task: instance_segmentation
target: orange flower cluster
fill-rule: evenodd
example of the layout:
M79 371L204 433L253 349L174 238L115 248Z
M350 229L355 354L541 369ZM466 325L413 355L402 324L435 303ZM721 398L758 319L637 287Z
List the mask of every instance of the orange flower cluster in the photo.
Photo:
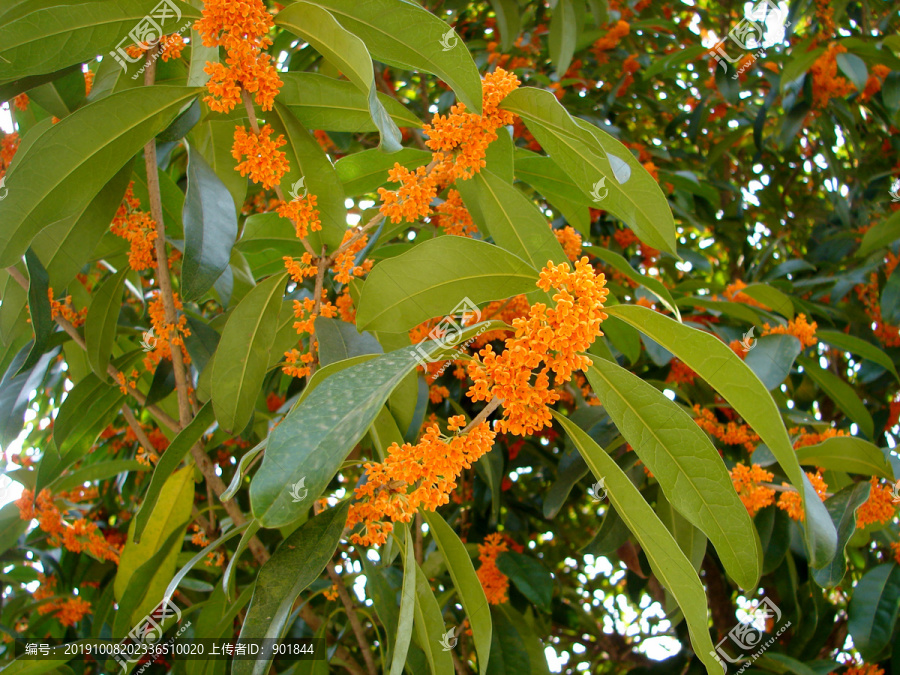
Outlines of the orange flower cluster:
M844 436L851 435L846 431L830 428L821 433L811 432L803 432L798 426L789 430L789 434L793 436L799 433L793 445L794 449L814 445L833 437Z
M484 77L482 84L483 114L479 116L466 111L465 104L459 103L453 106L447 116L435 115L430 125L426 125L423 130L429 137L426 144L432 151L432 162L426 167L418 167L414 172L396 163L389 173L389 181L401 183L401 187L394 192L380 187L378 191L382 201L381 213L395 223L403 221L412 222L431 213L431 203L439 191L456 180L472 178L485 164L484 158L487 146L497 138L496 129L514 122L514 114L498 108L504 98L519 85L519 79L514 75L499 68Z
M834 9L831 5L830 0L815 0L816 8L816 14L819 24L819 28L814 39L816 41L822 37L832 37L835 33L835 25L833 19L833 15Z
M459 236L470 237L479 230L473 222L470 214L464 205L458 191L452 189L448 191L446 200L436 207L432 222L443 230L446 234Z
M54 319L59 316L68 321L74 326L77 327L81 325L85 322L87 314L87 308L83 308L76 312L72 307L72 296L66 296L62 302L55 300L52 287L48 287L48 296L51 308L51 317Z
M488 602L495 605L505 603L508 599L507 595L509 584L508 577L501 572L496 564L497 557L502 553L508 551L508 545L500 533L495 533L487 536L484 543L478 545L479 559L481 564L477 572L477 576L482 585Z
M900 327L888 324L883 319L880 304L880 294L877 273L873 272L870 277L870 283L857 285L855 289L858 297L864 306L864 310L872 323L875 324L874 333L885 347L900 347ZM900 261L900 257L888 251L885 268L885 278L889 278Z
M160 53L160 57L163 61L167 61L177 59L181 57L185 44L183 37L178 33L173 33L168 35L164 35L159 42ZM131 45L124 50L133 58L139 58L150 49L145 49L138 45Z
M666 383L688 384L693 385L697 375L690 367L677 358L673 358L671 362L670 369L666 379Z
M755 516L758 511L774 503L774 489L759 484L773 480L773 474L761 468L758 464L754 464L749 468L742 463L738 463L730 472L731 479L740 499L751 517Z
M190 363L190 358L184 345L183 338L191 334L187 324L187 318L183 313L178 316L177 324L167 324L163 301L160 293L156 291L148 306L153 332L156 342L152 350L148 352L144 358L144 365L147 370L151 370L163 359L172 360L172 346L174 345L181 350L184 364ZM174 305L177 312L181 311L183 307L177 293L173 293Z
M615 25L611 27L607 34L594 42L591 49L600 64L606 63L608 58L605 52L615 49L623 38L629 34L630 30L630 24L623 20L619 20Z
M831 98L844 98L855 90L855 86L847 79L837 75L837 55L847 51L846 47L832 42L811 66L813 94L813 108L825 108Z
M859 95L859 100L864 103L881 90L884 80L890 72L890 68L882 64L877 64L872 67L871 73L868 78L863 92Z
M570 261L574 262L578 260L582 252L582 237L575 229L569 226L562 228L553 230L555 236L561 245L565 254Z
M514 320L515 335L505 340L505 351L497 355L489 344L479 352L481 358L469 363L468 372L474 382L467 395L474 401L489 401L496 397L504 401L503 419L498 424L500 431L517 435L529 435L552 423L548 406L559 400L559 394L550 388L549 371L554 373L556 386L570 380L574 371L588 367L592 362L581 354L602 334L599 324L608 317L602 310L608 292L603 274L596 274L584 256L570 273L568 262L555 266L550 262L541 271L538 286L547 293L552 287L558 292L552 296L556 305L552 309L540 302L530 308L528 317ZM532 372L541 366L539 373Z
M728 445L743 445L747 451L752 453L761 438L746 424L739 425L730 420L726 425L719 422L712 411L705 408L701 408L699 404L695 404L693 409L696 415L695 422L708 433Z
M249 175L251 180L256 183L260 183L265 190L270 189L279 184L283 176L290 168L285 153L277 149L287 143L282 134L273 140L268 137L274 132L269 125L263 125L258 135L252 132L247 132L242 125L236 127L232 152L234 159L239 162L235 168L243 176Z
M355 490L357 501L350 506L347 527L363 524L361 531L351 535L351 541L363 545L381 545L387 541L387 536L393 529L393 522L409 522L419 506L432 511L449 502L449 493L457 487L456 481L463 469L467 469L483 455L491 450L496 434L487 422L481 422L464 435L457 434L449 438L442 435L437 424L430 424L418 444L391 445L384 463L365 463L366 482ZM458 431L466 424L463 414L448 418L449 431Z
M805 314L800 313L794 319L785 326L778 326L772 327L767 323L764 324L762 336L780 334L793 335L799 339L803 348L805 348L815 345L818 341L815 336L815 332L817 328L817 322L808 323Z
M78 597L58 599L40 605L37 610L39 614L44 615L54 612L57 619L63 626L69 627L74 625L90 612L92 604ZM39 585L32 597L37 601L49 598L56 594L56 588L57 579L53 575L46 577L39 572L38 577Z
M29 103L29 98L26 93L21 93L13 98L13 102L17 110L23 111L27 110Z
M353 276L362 277L370 271L373 265L373 260L366 260L360 265L355 265L355 259L358 253L364 249L368 242L368 235L364 234L353 239L359 232L361 228L349 228L344 235L339 252L335 257L332 269L335 274L335 281L344 284L348 284ZM354 240L345 249L341 250L350 240Z
M140 210L140 200L133 195L133 180L129 185L123 198L123 202L119 207L112 221L110 229L112 233L128 241L130 245L129 258L129 264L133 270L138 271L154 268L156 264L154 249L157 236L156 224L149 214Z
M304 252L299 262L291 256L283 256L285 267L293 281L301 284L306 277L315 277L318 272L318 266L314 264L315 260L310 252Z
M304 377L310 375L310 366L315 359L314 355L318 348L318 344L315 340L315 319L320 315L333 318L337 312L337 308L331 303L327 301L327 294L323 289L322 300L318 313L313 313L316 304L314 298L305 298L301 301L294 300L293 305L294 315L297 321L292 325L299 335L308 334L309 351L303 353L296 348L285 353L286 364L281 370L286 374L293 377Z
M264 110L271 110L275 97L283 84L271 59L264 51L273 42L266 36L275 23L262 0L245 0L239 3L228 0L204 0L203 17L195 23L194 28L201 34L204 45L210 47L221 45L225 47L227 55L225 64L207 62L205 72L211 76L207 86L210 95L203 99L214 112L230 112L240 100L242 88L255 95L255 101Z
M796 489L792 489L781 493L778 499L777 506L788 514L788 516L794 520L802 522L805 518L805 514L802 507L802 501L800 493ZM821 474L823 470L818 468L816 473L807 472L806 474L821 500L825 502L828 487ZM781 484L786 487L792 487L787 483Z
M872 523L887 523L894 517L895 508L891 491L880 484L874 476L871 480L871 491L868 500L857 509L857 528L861 529Z
M82 518L71 524L66 523L54 502L49 489L44 488L39 494L35 503L33 490L24 489L20 499L15 502L19 510L20 518L27 521L37 519L41 530L48 534L50 546L62 546L75 553L87 552L100 560L108 560L118 563L119 551L111 547L94 523Z
M852 666L847 670L845 671L844 675L884 675L884 670L876 665L872 664L864 664L860 666Z
M4 134L2 140L0 140L0 179L4 176L10 165L19 145L20 139L18 133L16 132L9 134Z
M634 79L633 74L641 67L635 56L629 55L622 65L622 70L624 74L624 78L617 92L617 96L622 96L633 83Z
M734 283L727 285L723 293L725 299L732 302L738 302L752 306L758 307L764 309L769 308L748 295L742 292L742 289L747 287L747 284L740 280L736 280Z
M88 70L84 73L85 85L85 95L89 96L92 90L95 74L93 71Z
M297 239L304 239L310 231L314 232L322 230L322 226L319 217L320 212L316 208L317 199L315 195L309 194L305 196L294 199L290 202L279 202L276 211L281 217L289 219L294 223ZM278 145L284 145L284 141Z

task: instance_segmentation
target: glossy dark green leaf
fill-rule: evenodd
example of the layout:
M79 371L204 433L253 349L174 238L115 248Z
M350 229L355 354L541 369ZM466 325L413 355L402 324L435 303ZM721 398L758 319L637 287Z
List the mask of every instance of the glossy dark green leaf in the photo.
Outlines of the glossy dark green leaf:
M493 623L495 628L492 634L491 657L486 675L507 675L511 673L531 673L531 665L523 638L520 634L515 623L509 619L501 607L494 607L492 611Z
M550 22L549 47L550 57L558 76L561 80L568 69L574 53L576 39L579 29L577 22L575 5L573 0L558 0L553 10Z
M431 318L446 315L466 301L475 305L535 290L538 277L537 270L520 258L486 242L463 237L445 236L425 241L405 253L375 265L364 284L357 311L357 326L361 329L396 332L408 330ZM474 308L470 305L466 310L474 317Z
M310 519L286 539L259 572L252 599L240 632L240 639L281 638L296 598L321 574L333 555L338 544L347 518L350 502L346 501L336 507L330 508ZM271 657L252 660L235 660L232 667L234 675L263 675L270 670Z
M71 490L80 487L86 482L102 481L124 473L137 471L141 472L149 471L150 467L135 460L118 459L100 462L88 465L67 473L55 481L52 486L54 492Z
M0 445L5 450L18 436L24 427L24 418L31 392L35 390L43 379L51 360L55 357L56 350L45 353L30 370L17 374L31 349L30 341L17 353L0 382Z
M618 305L606 308L608 313L624 320L668 349L717 390L758 434L775 456L790 481L801 491L806 515L806 525L803 532L813 567L821 567L833 557L836 546L837 535L825 508L805 474L801 470L785 427L774 401L765 387L747 366L728 346L712 335L679 323L647 308L636 306Z
M790 544L791 520L784 510L773 505L759 511L753 519L758 531L764 554L762 574L770 574L778 568L787 552Z
M395 528L394 538L399 541L396 531L398 529L404 534L403 551L403 566L404 570L395 642L391 664L390 675L402 675L409 650L415 617L416 603L416 587L418 567L416 563L414 545L409 527L403 525L399 528Z
M801 343L797 338L791 335L771 335L757 339L744 358L744 362L757 376L769 392L780 386L791 371L794 361L801 351Z
M382 147L389 153L400 149L401 136L398 128L385 109L377 95L371 58L364 42L352 32L345 30L332 13L323 8L326 3L313 4L302 1L293 3L278 13L275 20L276 24L307 40L316 50L340 68L344 75L366 94L370 115L380 133ZM365 6L354 3L355 12Z
M882 450L873 444L859 438L841 436L830 438L814 445L801 447L797 451L797 457L800 464L867 476L876 476L893 481L895 477L892 467Z
M846 575L847 565L845 558L845 549L850 538L856 530L857 518L856 511L869 497L871 486L869 482L861 482L847 486L826 500L825 504L833 521L838 534L838 544L834 559L827 565L820 569L813 569L812 574L817 584L825 588L831 588L838 585Z
M8 267L22 256L37 232L59 220L84 211L97 194L140 149L172 120L199 92L193 88L158 85L153 87L128 90L111 95L81 108L40 135L24 158L7 177L8 196L0 203L0 218L5 224L0 231L0 267Z
M874 439L874 422L865 404L853 388L845 381L833 373L822 368L810 358L802 357L797 360L798 364L802 366L804 371L838 407L852 420L858 425L861 432L869 439Z
M46 270L35 252L30 247L25 253L25 262L28 273L28 290L27 294L29 311L33 333L32 347L25 361L20 368L19 372L25 372L36 364L44 352L54 327L49 298L49 278Z
M266 374L271 346L275 337L276 321L281 308L285 285L286 274L279 274L265 280L247 294L229 316L218 345L212 371L211 390L212 400L217 419L224 429L239 433L249 422Z
M200 409L191 421L171 442L154 469L150 482L141 505L135 516L132 531L134 541L139 543L147 526L155 512L156 505L168 480L174 473L192 447L208 429L214 421L213 404L207 401Z
M521 30L520 10L518 4L515 0L490 0L490 3L496 15L500 33L502 50L506 52L510 50L518 36Z
M429 582L421 568L416 563L415 567L416 577L416 591L414 625L416 637L420 647L424 651L432 675L453 675L454 669L449 650L443 649L441 646L447 632L443 619L440 607Z
M896 367L887 354L878 347L860 338L839 331L823 330L817 330L816 335L819 340L830 345L857 355L889 370L894 376L900 380Z
M335 164L335 168L348 196L354 196L376 192L378 187L388 186L388 171L397 163L411 170L429 164L432 156L430 152L414 148L405 148L396 153L386 154L376 149L365 150L342 157Z
M497 566L500 571L507 576L523 595L539 609L545 612L550 613L553 588L553 580L549 571L535 559L529 556L512 551L508 551L499 555L497 559Z
M854 646L865 660L870 662L874 661L890 642L900 607L900 566L892 561L869 569L854 587L848 610L848 627Z
M88 359L93 372L104 382L108 380L108 367L116 334L118 320L121 309L125 281L127 270L123 269L105 280L94 292L85 323L85 339Z
M865 256L874 251L885 246L889 245L900 238L900 212L894 212L891 216L877 224L873 227L865 232L857 254L861 256Z
M354 325L337 319L320 316L315 319L315 333L318 344L318 353L320 365L324 366L334 362L366 354L383 354L383 349L376 339L368 332L359 333Z
M185 196L183 216L184 236L184 258L182 264L182 296L185 301L199 300L213 285L227 267L231 256L231 250L237 236L238 226L229 191L196 148L188 144L187 188Z
M650 276L638 273L628 262L625 258L613 251L599 247L591 248L591 253L610 265L650 291L680 320L681 314L670 292L662 282Z

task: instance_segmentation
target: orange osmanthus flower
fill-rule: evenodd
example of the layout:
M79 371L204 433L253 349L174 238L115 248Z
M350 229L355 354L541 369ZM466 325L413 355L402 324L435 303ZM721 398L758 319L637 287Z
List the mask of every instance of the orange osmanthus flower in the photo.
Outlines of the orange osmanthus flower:
M480 566L477 572L477 576L483 587L487 601L491 604L498 605L506 602L509 584L508 577L501 572L496 564L497 557L502 553L508 551L508 545L504 540L503 535L498 532L487 536L484 543L478 545Z
M744 463L738 463L730 472L731 479L741 501L752 518L758 511L773 503L775 490L758 483L767 482L773 478L773 474L761 468L757 463L748 468Z
M140 200L134 196L132 180L125 193L122 203L119 207L112 221L110 228L112 233L128 241L130 246L129 253L129 264L133 270L138 271L154 268L156 264L154 243L157 237L156 223L148 213L140 210Z
M799 492L795 489L791 489L780 494L777 503L778 508L783 510L794 520L802 522L805 518L805 514L802 507L802 500ZM821 500L825 502L828 487L821 474L823 469L817 469L816 473L807 472L806 474L816 491ZM781 484L786 487L792 487L786 483Z
M264 189L268 190L279 184L283 176L290 168L285 153L277 149L287 143L282 134L274 139L269 138L274 130L268 125L263 125L258 135L252 132L248 132L241 126L236 126L232 155L239 163L235 168L243 176L249 175L252 182L261 183ZM285 209L293 208L289 206Z
M894 517L895 507L891 491L886 487L880 485L877 478L873 477L871 481L871 491L868 500L857 509L857 528L861 529L872 523L886 523Z
M762 336L781 334L792 335L798 338L805 349L818 343L815 333L817 326L817 322L808 323L805 314L797 314L795 319L790 321L786 326L778 326L772 327L767 323L764 324Z

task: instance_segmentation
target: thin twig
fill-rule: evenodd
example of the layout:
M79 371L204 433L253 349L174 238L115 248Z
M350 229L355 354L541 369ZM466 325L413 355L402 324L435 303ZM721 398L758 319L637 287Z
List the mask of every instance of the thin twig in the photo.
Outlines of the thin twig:
M499 407L503 402L503 400L495 396L462 431L459 432L459 436L469 432L476 426L489 417L491 413Z
M341 578L336 572L333 561L329 560L326 567L328 575L337 589L338 594L348 616L351 626L356 638L363 656L366 666L370 675L377 675L377 670L372 655L372 651L356 612L353 602Z

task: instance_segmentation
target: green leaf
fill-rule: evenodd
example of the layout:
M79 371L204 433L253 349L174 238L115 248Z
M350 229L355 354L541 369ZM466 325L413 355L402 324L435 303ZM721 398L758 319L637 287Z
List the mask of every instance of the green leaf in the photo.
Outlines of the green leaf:
M789 296L786 295L774 287L764 283L756 283L745 287L742 291L754 299L758 301L772 310L792 320L794 316L794 311L793 304Z
M474 310L473 305L534 291L538 278L536 270L520 258L488 243L464 237L444 236L422 242L404 254L385 260L374 267L363 286L356 318L358 328L378 331L397 332L408 330L431 318L448 314L467 300L471 303L464 309L471 314ZM476 312L476 321L480 319L480 313Z
M108 367L115 339L118 319L122 306L122 299L127 269L123 269L105 280L94 292L85 323L85 337L87 356L94 374L104 382L108 380Z
M48 7L42 7L9 21L5 19L0 29L0 80L11 80L33 75L51 73L70 65L83 63L120 45L122 49L135 42L126 36L148 13L151 5L140 0L109 0L96 2L64 4L60 2ZM175 2L182 19L200 19L199 10L181 2ZM166 33L175 32L182 22L172 15L162 26Z
M704 588L691 564L667 529L615 461L583 431L563 416L553 413L556 419L573 441L596 477L604 479L610 501L640 543L654 573L675 599L684 614L694 652L710 673L718 672L719 665L712 656L714 649L708 630L709 619Z
M558 0L553 10L550 22L549 45L550 57L556 71L558 78L562 79L569 67L574 53L576 39L579 29L577 23L575 7L572 0Z
M791 520L785 511L773 505L760 510L753 519L758 531L764 554L762 573L769 574L776 570L784 559L790 544L791 534Z
M418 568L415 558L414 545L410 530L407 526L401 525L405 537L405 541L401 548L404 552L403 562L404 570L396 640L393 651L393 658L391 664L390 675L402 675L410 644L415 616L416 606L416 581ZM400 543L395 531L394 538Z
M847 569L845 558L845 549L850 538L856 530L856 511L869 497L871 486L868 482L861 482L847 486L826 500L825 504L833 521L838 534L838 544L834 559L823 568L811 570L817 584L824 588L831 588L838 585L845 576Z
M121 555L114 584L116 600L121 603L127 590L133 590L130 580L141 565L156 552L161 550L161 544L173 537L177 543L155 569L151 582L142 584L140 602L133 603L134 609L130 617L131 625L158 605L163 596L165 589L175 570L177 555L181 548L181 541L190 521L194 494L193 467L185 467L169 477L162 490L140 543L134 543L135 522L130 523L128 537Z
M55 349L44 354L30 371L19 373L20 367L30 350L30 341L15 356L0 382L0 445L5 449L17 438L23 429L25 413L28 406L31 394L41 383L51 361L57 353Z
M380 133L382 147L387 153L400 150L401 135L397 126L388 114L377 95L371 58L364 42L351 32L344 29L334 16L321 6L302 1L291 4L276 15L275 23L308 41L314 48L331 62L340 68L341 72L363 92L367 95L367 101L370 114Z
M33 250L29 248L25 255L25 262L28 273L28 287L27 298L33 333L32 347L25 361L20 368L18 372L24 372L31 369L38 361L45 350L47 343L55 325L52 317L49 296L49 278L46 270Z
M784 93L788 85L800 77L806 74L813 64L824 52L825 48L821 47L807 52L801 53L786 64L781 74L780 87L781 92Z
M311 518L286 539L259 572L250 604L240 632L240 639L281 638L296 598L319 576L332 557L340 540L350 504L348 500ZM271 657L252 660L234 660L232 667L233 675L263 675L269 671Z
M427 165L431 161L432 153L415 148L404 148L398 152L389 155L373 148L347 155L337 160L334 167L347 195L352 196L374 193L378 188L388 185L387 172L397 163L411 170Z
M524 640L517 629L517 624L508 617L501 606L492 608L493 623L496 629L492 632L491 658L487 673L491 675L507 675L511 673L519 673L524 674L532 672L529 656L525 646Z
M112 460L88 465L68 473L53 482L52 487L54 492L71 490L81 486L86 482L102 481L119 475L123 473L137 471L141 472L150 470L150 467L135 460Z
M17 544L18 539L26 532L30 525L30 521L21 519L20 511L16 502L9 502L0 509L0 556Z
M421 510L422 514L446 564L470 624L478 657L479 671L482 675L486 672L489 662L492 634L492 623L489 605L480 581L477 576L469 554L457 534L438 513Z
M706 552L707 544L707 538L702 531L693 525L675 509L664 495L657 495L656 512L658 516L675 539L682 551L689 560L695 571L699 571Z
M315 334L318 345L319 364L324 366L334 362L366 354L383 354L383 348L369 332L359 333L354 325L338 319L320 316L315 319Z
M654 58L652 62L646 69L642 69L642 75L644 79L649 81L650 78L662 73L670 68L699 58L709 53L709 49L701 45L697 45L684 49L679 49L672 53L662 58Z
M538 141L564 172L568 174L586 195L602 195L599 199L592 197L598 205L624 221L645 244L675 255L675 231L674 220L666 198L658 184L625 146L608 134L571 116L551 92L525 87L513 92L504 99L502 107L520 116Z
M195 555L186 563L182 567L172 578L168 584L164 592L163 601L169 601L178 587L193 568L210 553L211 553L238 534L248 531L251 525L254 521L248 521L237 527L233 527L205 547Z
M263 526L269 528L285 526L296 520L308 510L308 505L320 496L348 454L366 432L399 382L419 364L423 353L430 357L445 350L439 343L426 342L372 358L367 356L355 357L361 361L353 365L350 359L333 364L316 372L314 379L327 369L331 369L315 388L309 385L300 402L271 433L264 458L250 485L250 496L253 513ZM304 478L309 497L299 502L294 502L289 488ZM462 334L464 339L477 332L471 328Z
M658 481L667 499L677 511L709 537L727 571L742 588L749 589L755 586L761 574L762 552L757 535L746 509L739 499L723 462L708 437L688 414L656 388L614 363L594 358L594 364L584 373L617 427Z
M361 38L375 59L410 71L423 71L437 76L449 85L469 110L477 114L482 112L482 89L477 67L465 46L453 30L432 13L415 4L401 0L369 0L361 4L355 0L316 0L325 7L350 31Z
M228 189L211 168L197 148L188 144L187 184L183 215L184 237L184 258L182 264L182 296L185 301L199 300L213 285L229 265L231 253L238 231L237 218Z
M857 254L861 256L865 256L876 250L889 245L900 238L900 212L894 212L890 217L866 231Z
M447 632L444 623L440 607L429 582L419 566L415 563L416 588L414 626L418 643L424 652L430 668L432 675L453 675L454 669L449 650L441 649L442 640Z
M680 321L681 315L669 290L658 280L638 272L632 268L625 258L611 250L600 247L591 247L591 253L624 274L633 281L645 287L657 297L676 317Z
M860 338L837 331L823 330L816 330L816 336L819 340L839 349L850 352L879 365L888 370L900 381L900 377L894 364L888 355L878 347Z
M156 515L157 504L170 478L194 444L198 442L204 433L214 423L213 404L207 401L200 409L188 425L177 434L161 457L153 472L150 483L140 508L136 513L132 529L132 534L136 543L140 543L145 530L150 522L151 517Z
M497 245L531 264L536 269L542 269L550 259L556 264L569 261L552 231L547 220L534 203L515 187L489 170L482 170L469 180L457 183L457 187L475 222L481 231L491 236Z
M499 27L501 42L501 47L504 52L510 51L521 30L520 11L516 0L489 0L496 16Z
M0 267L8 267L22 256L36 233L45 227L74 213L82 213L98 193L139 150L171 121L198 93L198 89L158 85L150 88L141 87L116 93L81 108L40 135L14 171L10 171L5 184L10 193L0 204L0 219L5 223L0 232Z
M285 72L278 75L285 83L276 99L286 105L305 127L340 132L357 133L377 130L369 111L367 95L350 81L337 79L316 73L305 73ZM396 100L379 92L378 98L389 115L399 126L417 128L422 127L422 122L415 115Z
M811 359L803 357L798 359L798 365L802 366L804 371L834 402L844 413L858 425L861 432L870 439L874 439L874 423L868 410L853 388L837 375L823 369Z
M616 305L606 309L609 315L620 318L655 340L686 364L719 392L758 434L775 456L791 483L801 491L806 515L803 531L812 566L821 567L833 557L836 545L836 533L825 508L808 479L801 470L786 430L774 401L765 387L747 366L728 346L712 335L676 322L647 308L636 306Z
M335 168L311 133L306 130L290 109L276 100L274 110L275 114L267 120L276 133L284 133L288 143L282 149L287 155L291 169L282 179L282 185L298 196L303 196L307 191L316 197L316 206L322 226L321 232L310 232L308 238L312 247L318 252L324 242L331 251L339 247L347 228L345 197L343 187Z
M840 69L852 82L858 91L863 91L866 87L868 76L868 72L865 63L860 57L850 53L838 53L836 60L837 64Z
M877 476L894 481L894 472L883 451L876 446L860 438L839 436L830 438L818 444L799 448L796 452L798 460L801 465L814 466L832 470L869 476Z
M212 367L211 396L217 419L224 429L238 433L242 431L249 421L266 374L271 346L275 336L276 322L281 307L285 284L286 274L279 274L265 280L249 292L232 312L223 330Z
M744 362L757 376L767 390L771 391L781 385L789 374L796 358L800 354L802 346L799 340L791 335L771 335L757 339L752 347L746 354Z
M890 642L900 605L900 567L893 561L887 564L879 565L867 571L854 587L848 610L848 628L855 647L866 661L874 662Z
M547 613L551 612L551 604L553 589L553 581L550 572L536 560L528 556L512 551L508 551L501 554L497 560L498 569L510 579L524 596L539 609Z

